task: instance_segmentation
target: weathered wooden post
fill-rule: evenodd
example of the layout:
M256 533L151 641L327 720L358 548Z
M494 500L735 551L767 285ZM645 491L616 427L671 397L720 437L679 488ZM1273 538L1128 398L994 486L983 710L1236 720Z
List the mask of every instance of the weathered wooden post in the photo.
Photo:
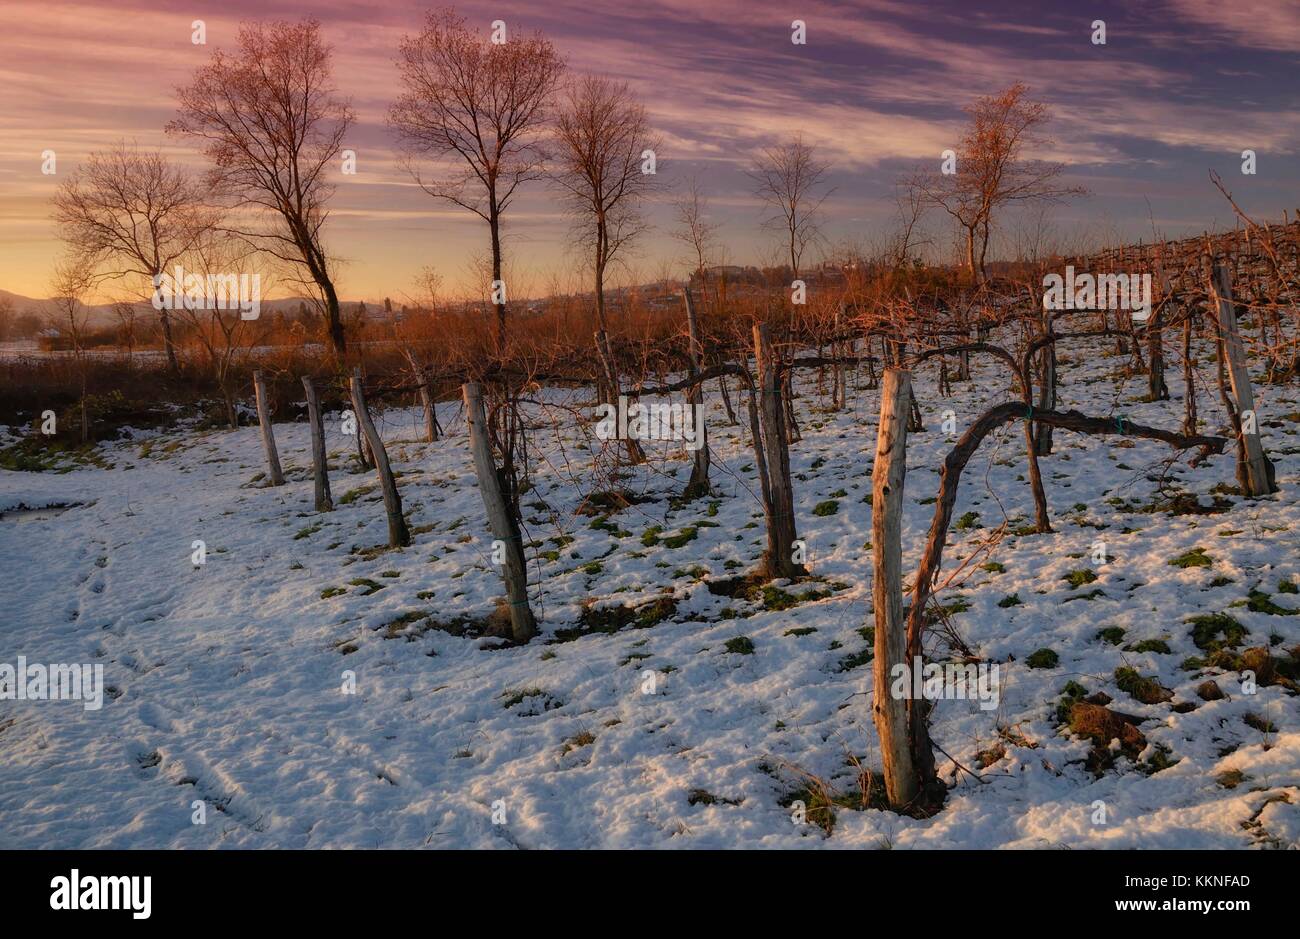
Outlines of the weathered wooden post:
M433 397L430 380L427 373L421 370L417 372L419 387L419 393L423 410L426 442L436 442L439 438L439 425L436 413L436 403Z
M1148 345L1148 400L1153 401L1169 400L1169 392L1164 375L1163 336L1163 321L1165 308L1172 302L1172 283L1160 260L1156 262L1156 275L1160 288L1160 298L1151 311L1146 325Z
M302 381L306 395L310 428L314 482L314 494L315 510L319 512L333 511L333 507L328 475L327 455L324 437L323 416L321 411L318 393L313 380L310 376L303 376Z
M769 577L795 578L806 573L802 565L794 560L793 552L796 535L788 445L784 424L784 410L781 391L782 385L780 371L770 344L767 324L754 324L753 331L759 388L761 425L771 494L771 502L767 528L768 542L764 562Z
M1243 464L1245 472L1237 475L1250 496L1267 495L1277 490L1272 464L1264 453L1259 433L1253 398L1253 393L1235 313L1235 307L1232 297L1232 281L1230 272L1224 264L1215 262L1211 286L1217 310L1223 355L1225 359L1238 418L1239 463Z
M903 666L908 677L904 687L912 689L912 663L907 662L907 635L902 603L901 532L906 464L906 445L910 390L910 372L891 367L884 372L876 455L873 468L872 515L874 642L874 720L880 739L886 790L891 806L901 810L915 799L919 789L912 758L908 722L909 710L906 698L893 695L896 667Z
M1189 305L1184 308L1184 318L1182 338L1182 373L1184 388L1184 417L1182 427L1183 434L1190 436L1195 434L1198 428L1197 400L1192 352L1192 345L1195 309Z
M525 642L537 633L536 622L529 605L527 583L527 572L521 536L517 521L506 502L488 436L487 422L480 385L476 382L467 382L462 386L471 451L478 483L493 535L504 547L503 578L506 586L513 639L517 642Z
M378 433L369 414L365 399L360 367L354 369L350 385L351 397L360 433L364 433L367 444L379 476L387 518L390 547L409 546L410 536L402 511L402 503L383 442Z
M256 405L262 438L269 467L269 485L274 486L284 485L284 480L273 433L263 372L259 369L253 371Z
M707 437L703 391L702 384L694 384L687 397L687 403L693 410L697 448L694 452L694 461L691 476L685 492L686 498L697 498L710 493L710 456ZM688 325L688 356L691 377L696 377L701 369L703 350L695 308L688 285L683 291Z

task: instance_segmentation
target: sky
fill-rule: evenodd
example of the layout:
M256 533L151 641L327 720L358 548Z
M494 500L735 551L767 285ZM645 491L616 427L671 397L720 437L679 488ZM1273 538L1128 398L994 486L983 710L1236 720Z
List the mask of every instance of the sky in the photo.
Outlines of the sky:
M761 263L776 256L745 169L757 152L801 132L833 166L822 228L825 249L877 241L890 226L895 182L917 165L934 169L960 136L965 103L1022 79L1052 109L1051 143L1033 155L1067 163L1067 182L1088 187L1091 195L1049 210L1049 227L1065 247L1084 239L1131 240L1180 236L1234 225L1231 209L1209 182L1208 170L1217 169L1245 211L1274 219L1300 205L1300 8L1298 0L1152 0L1148 2L920 0L618 0L496 0L455 6L486 37L493 20L505 20L509 35L540 30L555 43L573 73L601 73L629 82L664 141L657 160L665 194L647 210L652 226L617 278L638 283L687 270L683 247L672 239L674 193L693 176L708 197L728 263ZM204 163L196 149L162 132L175 110L175 90L216 48L231 49L240 20L315 16L334 50L335 82L358 116L346 145L357 153L357 175L339 177L326 231L327 249L341 260L339 294L368 301L414 294L420 269L434 267L452 294L466 290L489 239L485 223L468 212L430 198L403 171L385 116L397 88L395 53L402 35L416 32L429 5L403 2L232 0L213 2L2 0L0 15L0 289L44 298L60 244L49 206L55 187L88 153L122 139L163 150L198 171ZM539 182L519 199L505 225L515 297L584 284L572 236L552 191ZM926 227L946 259L952 234L936 215ZM1256 151L1257 173L1240 172L1245 148ZM192 44L192 21L205 22L207 45ZM42 174L42 152L56 153L56 174ZM791 43L795 19L806 23L806 44ZM1105 21L1106 44L1093 43L1095 19Z

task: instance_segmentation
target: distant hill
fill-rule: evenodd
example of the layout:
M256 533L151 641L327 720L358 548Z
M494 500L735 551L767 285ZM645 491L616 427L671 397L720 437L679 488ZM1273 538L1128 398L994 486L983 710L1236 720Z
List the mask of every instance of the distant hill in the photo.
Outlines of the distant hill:
M7 300L11 302L14 314L34 313L43 320L56 320L60 314L54 299L41 299L29 297L6 290L0 289L0 302ZM306 303L310 309L312 301L304 297L292 297L261 301L262 315L279 311L295 311L301 303ZM90 306L91 313L89 322L93 325L113 320L113 304L104 303ZM344 310L353 309L359 300L345 300L340 302ZM373 311L376 307L367 301L367 309ZM382 312L382 303L377 308ZM139 302L147 304L147 299Z

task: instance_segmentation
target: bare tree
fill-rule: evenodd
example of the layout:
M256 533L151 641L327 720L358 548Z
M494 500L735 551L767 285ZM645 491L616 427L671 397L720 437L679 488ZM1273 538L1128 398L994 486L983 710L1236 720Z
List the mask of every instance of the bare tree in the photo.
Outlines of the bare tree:
M709 200L701 191L697 179L692 176L685 191L675 202L675 215L677 226L671 233L671 237L687 246L695 273L700 279L701 294L707 297L707 269L715 260L716 246L715 241L718 225L707 221L709 209Z
M888 252L895 267L903 267L909 264L915 249L928 246L933 242L918 229L927 206L924 193L919 187L908 185L896 186L895 197L896 208L895 219L895 229L890 238Z
M346 343L334 278L335 263L324 247L323 228L328 216L327 203L335 188L327 180L355 115L348 102L338 96L332 80L331 49L321 38L319 22L311 18L298 22L244 23L239 30L237 51L231 55L218 50L195 73L190 84L178 89L179 116L168 124L168 131L203 141L211 163L210 185L232 198L236 209L251 209L267 223L263 227L233 232L303 275L300 282L319 291L334 353L342 357Z
M989 240L995 211L1009 204L1028 201L1053 202L1072 195L1084 195L1087 191L1084 187L1061 185L1064 164L1023 159L1024 149L1046 143L1039 130L1051 120L1047 104L1028 100L1028 86L1019 81L997 94L979 97L964 109L969 118L967 129L955 153L955 172L920 175L916 182L931 203L941 208L956 221L964 237L965 263L978 283L984 281Z
M157 151L147 152L121 141L107 150L94 152L60 186L54 198L54 218L63 226L61 236L80 256L91 257L108 269L102 275L108 279L136 281L132 286L151 292L160 276L189 249L215 216L204 204L198 185L191 177ZM163 308L159 313L168 365L174 373L178 368L169 312Z
M258 323L243 319L240 310L222 310L219 305L208 306L202 301L178 305L177 315L190 324L194 335L204 354L213 379L222 395L227 423L232 430L239 426L233 383L233 368L240 353L246 354L266 329ZM213 232L203 238L186 258L188 266L200 277L219 274L242 274L250 265L250 252L244 249L241 242L223 237L221 233Z
M413 177L427 193L472 212L487 222L490 232L493 282L501 282L501 221L521 185L542 176L545 154L540 135L565 65L549 40L538 34L497 44L480 38L468 30L465 20L448 8L428 13L422 32L402 39L397 62L402 93L389 110L389 121L407 155L407 163ZM498 354L505 349L506 295L504 290L494 290ZM431 177L415 165L421 157L434 162Z
M51 289L60 324L67 329L79 378L80 390L79 406L80 412L80 434L83 444L89 439L87 399L87 373L83 339L90 311L84 301L95 283L95 257L74 250L56 263L51 282Z
M437 327L437 311L443 279L434 267L425 265L415 279L415 293L412 297L412 310L393 317L390 322L393 338L407 360L412 380L418 389L423 410L425 439L429 442L437 441L441 432L430 374L436 345L430 340Z
M118 336L119 342L125 342L127 354L126 362L128 370L134 366L133 353L136 337L138 310L137 304L130 301L117 301L112 306L112 311L118 322Z
M805 142L801 134L785 145L765 148L755 160L747 175L754 181L756 195L768 206L770 213L763 223L768 227L780 231L787 250L793 278L798 279L802 257L806 249L818 236L817 213L830 192L824 189L825 177L830 165L817 158L814 146Z
M580 245L590 251L594 272L597 317L601 331L608 329L605 311L605 277L607 268L618 254L648 228L640 205L658 186L658 174L645 171L645 160L662 146L649 128L644 109L626 83L599 76L585 76L570 83L556 119L557 163L552 176L562 190Z

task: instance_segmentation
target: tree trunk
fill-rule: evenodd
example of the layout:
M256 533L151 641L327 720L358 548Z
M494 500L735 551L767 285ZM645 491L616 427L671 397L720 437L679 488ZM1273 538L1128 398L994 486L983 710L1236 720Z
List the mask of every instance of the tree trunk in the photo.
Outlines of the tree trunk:
M312 378L304 375L302 382L306 395L310 428L314 482L314 503L316 512L326 512L334 510L328 476L327 456L324 435L323 416L320 406L318 393Z
M1042 348L1040 355L1042 379L1038 401L1038 407L1044 410L1053 410L1056 405L1056 358L1054 342L1050 342ZM1053 428L1049 425L1037 424L1034 435L1036 453L1040 456L1052 455L1053 447ZM1051 311L1043 310L1043 326L1047 334L1051 334L1054 328L1054 323Z
M89 440L89 423L87 401L87 379L85 362L81 360L80 354L78 351L78 364L80 375L80 387L81 391L79 404L80 408L80 430L81 442L85 445Z
M987 215L981 227L981 245L979 257L978 278L978 282L982 284L986 278L986 258L990 235L989 221Z
M1158 272L1161 284L1162 303L1153 310L1146 323L1148 351L1148 397L1149 401L1169 400L1169 391L1164 375L1163 340L1163 317L1171 291L1170 280L1161 267Z
M1254 408L1253 392L1241 339L1237 324L1233 299L1231 272L1222 264L1215 264L1212 282L1213 298L1216 304L1223 354L1226 362L1239 425L1235 428L1239 436L1239 462L1243 463L1247 495L1262 496L1277 491L1272 463L1264 453L1258 429L1259 424Z
M917 401L914 395L909 394L909 432L916 433L922 432L925 430L923 422L923 418Z
M710 492L710 458L705 417L703 383L692 386L687 398L687 404L694 409L697 448L694 452L692 473L685 492L686 498L691 499L706 495ZM683 291L687 317L688 333L688 352L691 377L695 377L700 371L702 356L702 346L694 304L688 286Z
M519 526L504 497L499 474L492 455L482 394L478 382L469 382L462 385L472 455L479 487L493 536L504 545L503 578L506 586L513 640L519 643L528 641L537 631L536 622L529 605L527 585L527 572Z
M907 639L902 598L902 557L901 534L906 463L907 422L910 411L910 373L892 367L885 371L875 460L873 465L872 514L874 645L874 720L880 740L886 790L891 807L901 810L915 800L919 788L912 761L909 728L909 696L896 697L892 692L896 667L902 665L909 676L906 687L911 688L911 664L907 659Z
M621 394L621 386L616 366L607 334L602 330L598 330L594 337L606 382L609 388L610 396L609 403L618 408ZM637 440L627 436L623 441L629 463L636 465L645 462L645 453ZM629 399L630 406L634 399Z
M233 393L230 387L228 377L223 377L219 383L223 398L227 419L230 429L234 430L238 428L238 423L237 412Z
M1132 340L1131 349L1132 356L1131 363L1131 371L1136 374L1147 371L1147 366L1143 358L1141 342L1133 319L1130 313L1117 313L1117 322L1123 324Z
M727 381L726 376L719 376L719 386L725 409L728 417L728 422L730 426L736 426L738 423L732 402Z
M784 409L783 428L787 443L801 441L802 437L793 405L794 393L793 388L794 374L792 369L782 370L783 378L783 387L781 397Z
M1184 312L1185 316L1182 347L1184 391L1184 410L1183 433L1189 435L1196 433L1198 422L1194 368L1192 364L1192 344L1193 322L1192 310L1189 306Z
M793 554L796 537L788 446L784 423L780 369L771 348L766 324L755 324L753 331L759 383L761 424L771 496L767 522L768 543L764 558L764 569L770 578L793 578L807 574L802 565L795 562Z
M1035 532L1040 533L1048 533L1053 531L1051 523L1040 470L1033 426L1033 422L1027 419L1024 425L1031 489L1035 506ZM1025 403L1032 404L1032 400Z
M601 332L608 332L604 292L604 280L606 249L606 244L604 228L604 220L599 220L598 225L596 255L594 263L595 285L595 293L598 327Z
M971 380L970 367L970 359L969 352L964 349L959 354L957 380L965 382ZM970 328L963 322L962 329L963 343L969 342L970 336Z
M353 406L356 413L359 431L364 433L379 476L386 511L390 547L402 547L410 544L410 534L403 516L401 498L388 459L386 449L371 419L366 404L360 367L354 369L350 387Z
M345 335L341 319L340 303L334 286L330 278L322 272L317 278L326 298L327 325L332 349L336 358L341 362L346 352L346 344Z
M284 481L272 427L263 373L260 369L253 372L256 401L256 405L264 448L268 462L270 486L282 486Z
M504 357L506 341L505 334L507 313L506 300L502 278L502 257L499 228L499 215L497 209L494 190L489 196L491 203L489 222L491 242L494 291L499 284L501 290L499 302L495 302L496 320L496 349L498 357Z
M169 371L176 375L179 371L169 313L165 309L160 312L160 319L164 341L165 350Z

